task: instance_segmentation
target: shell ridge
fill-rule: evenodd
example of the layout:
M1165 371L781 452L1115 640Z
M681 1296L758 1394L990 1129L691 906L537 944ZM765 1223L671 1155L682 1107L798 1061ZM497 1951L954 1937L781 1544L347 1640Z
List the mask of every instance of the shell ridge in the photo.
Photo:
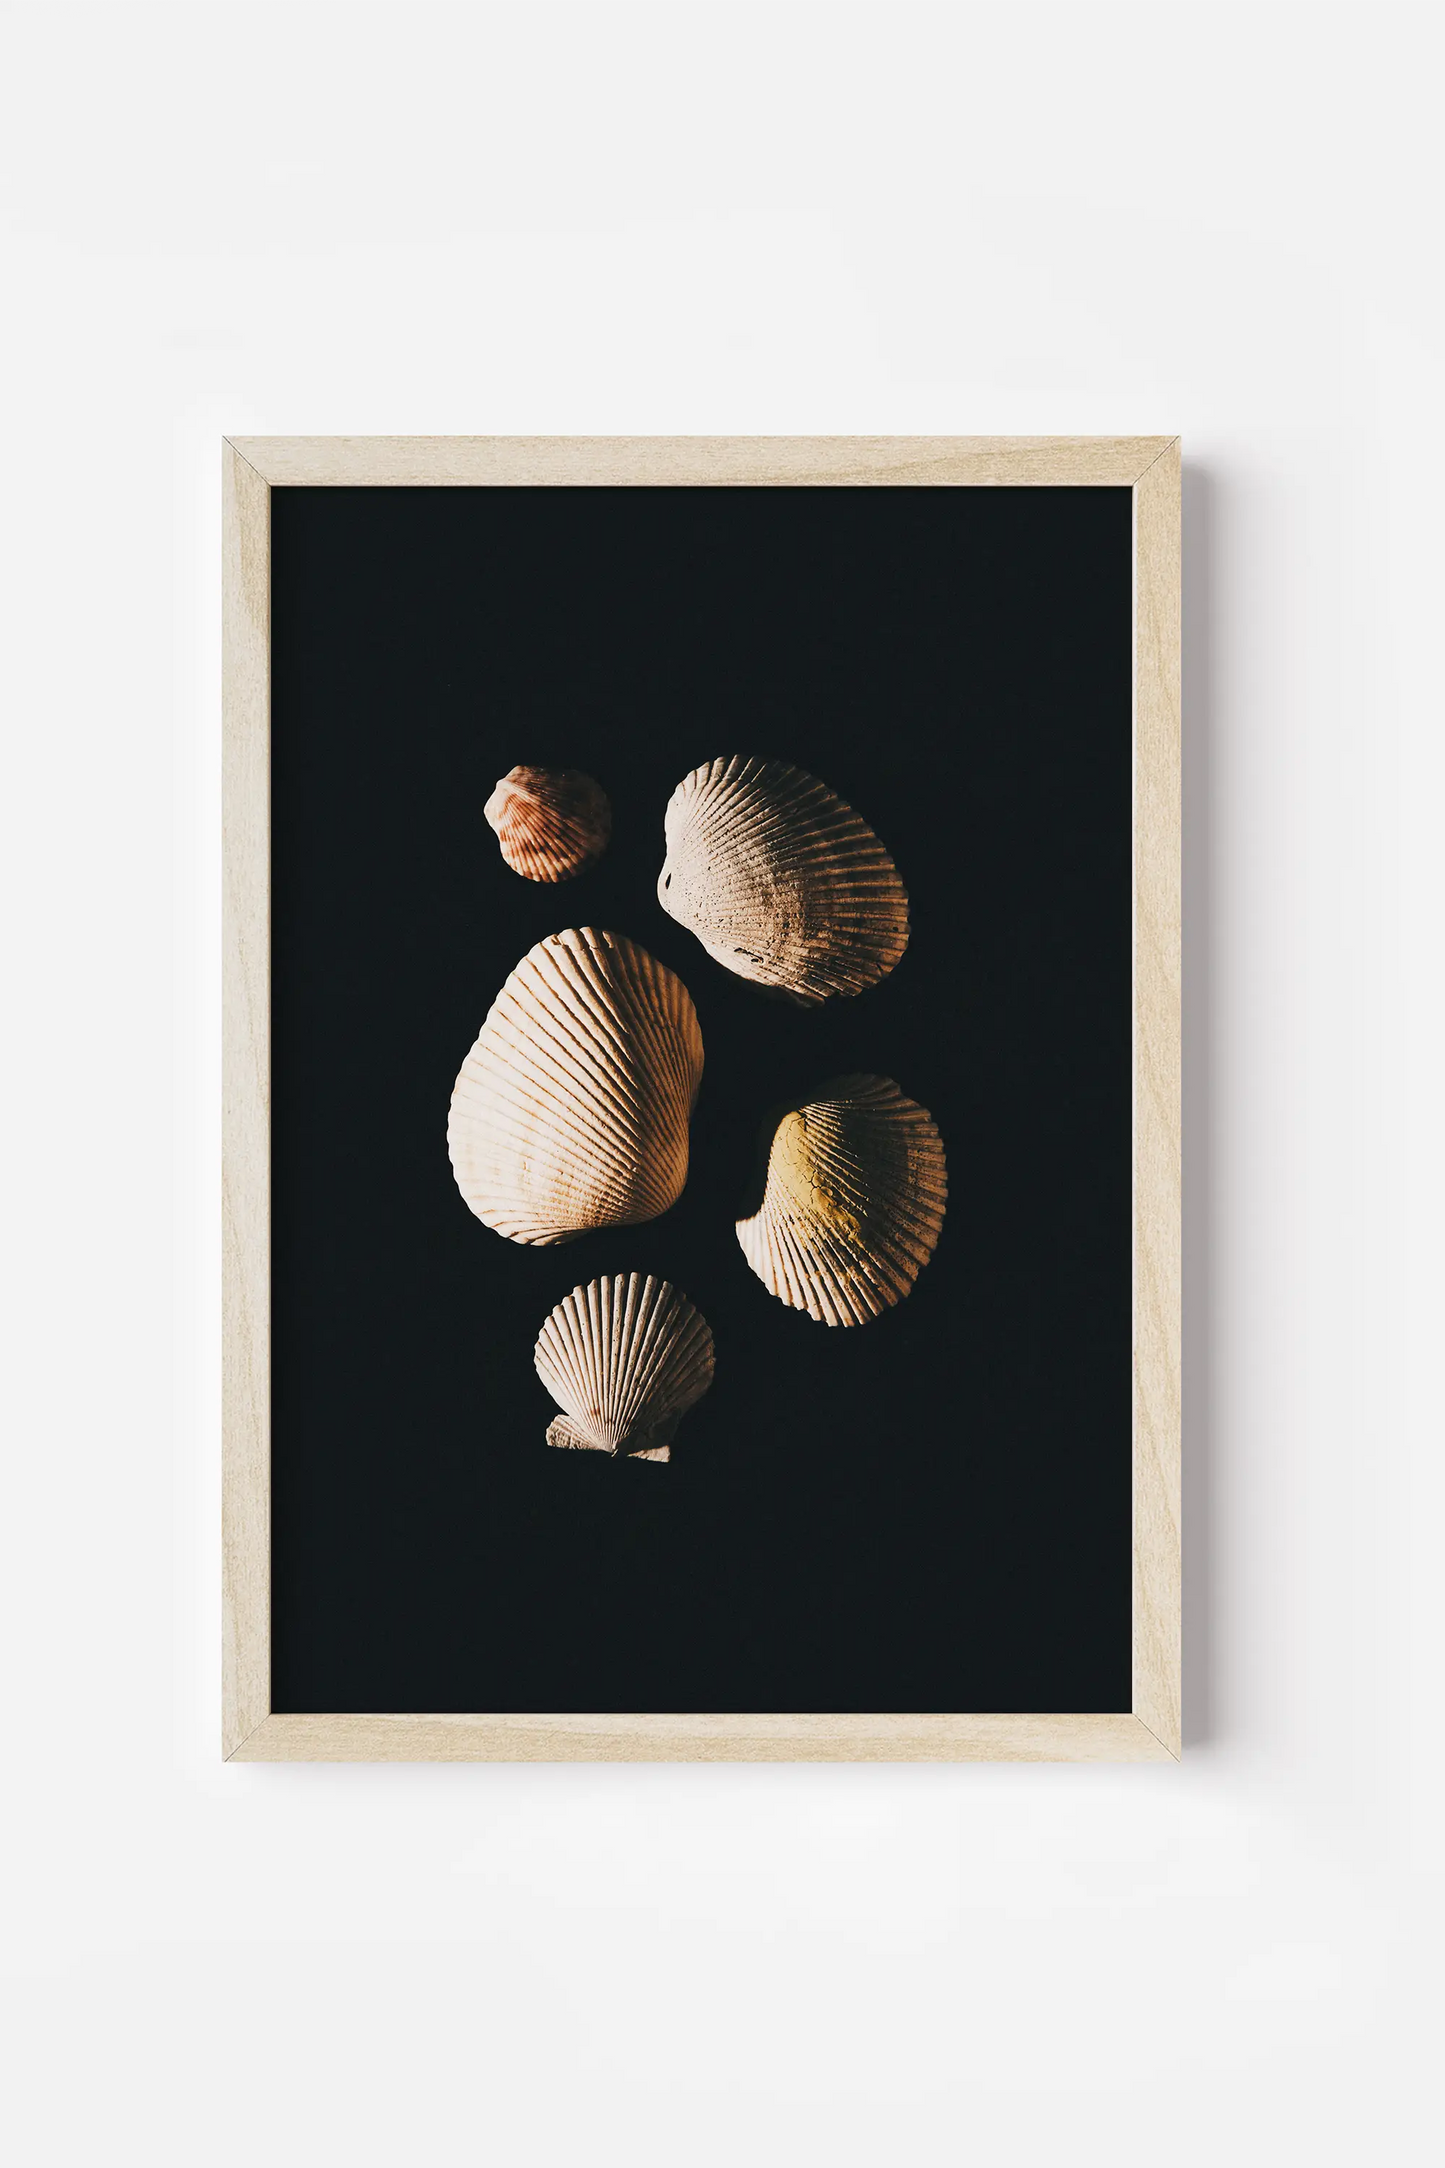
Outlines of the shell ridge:
M658 1301L647 1308L629 1350L629 1361L625 1392L619 1396L618 1410L620 1420L630 1429L636 1426L642 1410L646 1408L659 1419L668 1411L660 1405L654 1410L648 1407L659 1369L673 1349L668 1346L667 1330L672 1315L666 1302Z
M524 1094L516 1088L506 1071L496 1082L490 1101L493 1134L501 1141L516 1145L523 1152L537 1143L535 1122L527 1119L544 1110L551 1139L563 1138L575 1144L586 1165L595 1170L598 1143L613 1143L624 1153L633 1147L635 1130L625 1123L601 1090L591 1092L585 1108L592 1117L592 1127L585 1127L576 1097L563 1078L532 1074L524 1079L531 1089ZM589 1078L584 1080L591 1085L599 1080Z
M579 1420L587 1398L589 1355L584 1318L574 1294L554 1314L553 1322L562 1341L565 1360L562 1372L570 1384L572 1401L563 1403L569 1413Z
M606 1354L601 1335L601 1316L603 1297L603 1282L592 1282L583 1291L584 1314L584 1343L587 1353L587 1380L586 1401L588 1416L597 1434L610 1445L616 1442L608 1436L606 1420Z
M700 1069L702 1050L694 1011L679 978L647 956L649 1000L640 1000L635 986L624 983L617 988L618 1001L612 1016L623 1043L630 1032L661 1069L673 1077L680 1094L695 1099L696 1089L690 1071Z
M864 1249L848 1245L840 1236L827 1229L809 1230L808 1245L810 1266L814 1275L823 1267L822 1285L839 1301L851 1306L851 1298L860 1294L858 1282L876 1286L880 1292L891 1283L877 1258Z
M563 944L559 942L539 963L538 976L548 984L554 997L570 1009L583 1004L590 1015L599 1016L619 1047L625 1047L626 1035L623 1005L633 974L631 957L619 947Z
M609 1034L621 1052L640 1039L643 1043L639 1050L666 1058L671 1056L673 1035L664 1034L657 1010L659 1005L655 1000L650 1004L631 998L634 990L624 981L607 981L594 959L590 976L595 980L597 997L608 1026Z
M689 1016L684 1015L679 1004L675 1012L671 1008L663 1018L654 1011L642 1014L639 1025L658 1065L670 1078L680 1098L687 1099L689 1113L695 1103L703 1066L703 1050L694 1012ZM673 978L668 993L681 988L681 982ZM664 1020L671 1028L664 1031Z
M585 1412L588 1397L586 1348L574 1294L558 1305L544 1325L535 1353L535 1366L545 1385L579 1429L590 1431Z
M538 971L539 998L545 1000L550 1016L572 1020L581 1012L586 1014L590 1023L601 1023L603 1040L613 1048L626 1066L629 1050L626 1023L620 999L619 974L607 968L596 950L556 950L547 960L546 971ZM601 1067L600 1046L591 1058Z
M586 1412L589 1396L587 1383L585 1343L575 1305L570 1297L565 1305L560 1305L548 1321L550 1329L547 1344L548 1363L544 1365L540 1340L536 1366L546 1386L575 1425L596 1443Z
M587 1408L596 1432L610 1446L616 1442L610 1435L607 1420L607 1374L608 1352L603 1323L603 1315L607 1286L605 1280L588 1284L583 1294L584 1312L584 1343L587 1361Z
M687 1390L695 1369L693 1358L697 1344L705 1334L710 1346L711 1336L695 1311L689 1319L683 1315L681 1299L672 1291L666 1301L659 1301L649 1321L645 1345L640 1346L637 1358L637 1375L627 1412L632 1421L643 1407L655 1402L655 1412L658 1420L672 1413L678 1405L677 1394Z

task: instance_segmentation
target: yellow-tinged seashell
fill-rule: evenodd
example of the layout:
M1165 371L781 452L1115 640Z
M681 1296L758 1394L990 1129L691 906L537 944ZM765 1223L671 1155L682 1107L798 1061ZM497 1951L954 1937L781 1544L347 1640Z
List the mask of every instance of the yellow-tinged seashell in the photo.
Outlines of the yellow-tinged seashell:
M531 949L508 977L458 1075L451 1102L447 1141L455 1177L467 1205L484 1223L510 1239L535 1246L563 1242L591 1228L633 1225L655 1218L675 1202L687 1181L689 1120L703 1069L703 1045L693 1002L679 978L636 943L613 933L584 927L551 935Z
M604 851L611 833L611 806L606 794L595 780L582 772L518 765L499 780L484 809L486 819L498 835L502 855L509 866L528 880L555 883L575 877Z
M779 1299L828 1325L847 1326L866 1322L906 1297L936 1247L944 1216L947 1192L944 1152L939 1132L926 1110L905 1097L891 1079L851 1074L823 1086L818 1098L785 1113L772 1135L763 1200L754 1215L737 1223L738 1238L752 1270Z
M546 1441L553 1446L600 1450L615 1455L666 1462L680 1417L708 1390L715 1370L712 1332L692 1304L666 1281L633 1273L600 1279L575 1289L549 1315L538 1338L533 1358L540 1378L564 1412L549 1425Z
M771 760L735 757L698 767L678 786L665 812L666 858L657 889L663 909L694 934L714 959L745 979L782 990L803 1005L814 1005L833 994L856 994L882 979L902 957L909 933L907 896L891 857L861 817L823 783L799 768Z

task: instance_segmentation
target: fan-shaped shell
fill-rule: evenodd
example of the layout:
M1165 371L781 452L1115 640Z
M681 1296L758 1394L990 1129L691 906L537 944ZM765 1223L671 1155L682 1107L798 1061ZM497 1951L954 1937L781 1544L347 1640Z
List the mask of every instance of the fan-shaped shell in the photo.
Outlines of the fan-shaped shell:
M599 1279L573 1290L549 1315L537 1340L534 1359L538 1375L564 1412L549 1427L546 1441L554 1446L597 1449L616 1455L666 1461L681 1416L708 1390L715 1368L712 1332L692 1304L666 1281L634 1274Z
M890 855L859 815L825 785L801 769L776 761L736 757L694 769L676 789L665 814L666 857L657 892L663 908L698 938L711 957L737 974L813 1006L832 994L855 994L882 979L901 958L908 941L908 899Z
M552 934L529 951L504 983L457 1078L451 1103L447 1142L456 1179L469 1208L489 1226L515 1242L541 1245L562 1242L590 1228L630 1225L653 1219L673 1205L687 1181L689 1119L703 1068L702 1041L692 1001L680 979L637 944L617 934L588 928Z
M739 1239L750 1266L774 1295L825 1324L847 1326L865 1322L906 1297L934 1250L942 1227L947 1193L944 1154L939 1132L929 1115L887 1078L854 1074L824 1085L819 1097L784 1114L771 1139L764 1196L756 1213L736 1224Z
M582 772L518 765L498 781L484 809L486 819L497 834L503 858L512 869L529 880L554 883L575 877L605 850L611 831L611 806L606 794L595 780Z

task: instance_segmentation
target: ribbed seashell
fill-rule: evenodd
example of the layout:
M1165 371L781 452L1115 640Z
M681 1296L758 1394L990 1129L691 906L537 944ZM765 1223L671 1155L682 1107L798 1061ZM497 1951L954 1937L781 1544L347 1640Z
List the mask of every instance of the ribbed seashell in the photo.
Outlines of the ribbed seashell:
M881 980L901 958L908 941L908 899L890 855L859 815L825 785L801 769L776 761L736 757L698 767L675 790L665 814L666 858L657 889L662 908L697 937L711 957L735 973L812 1006L833 994L853 995Z
M639 945L617 934L585 928L553 934L533 947L506 979L457 1078L450 1107L448 1145L456 1180L469 1208L489 1226L510 1239L537 1246L562 1242L592 1228L632 1225L653 1219L673 1205L687 1181L689 1119L703 1069L703 1047L694 1005L683 983Z
M666 1461L681 1416L709 1389L714 1371L713 1333L692 1304L666 1281L635 1273L600 1279L575 1289L548 1315L533 1352L537 1374L564 1412L549 1425L546 1441L553 1446L602 1450L614 1455Z
M498 835L502 855L509 866L528 880L555 883L575 877L603 852L611 834L611 809L608 797L596 780L581 772L518 765L498 781L484 809L486 819Z
M831 1326L865 1323L905 1297L934 1252L943 1222L947 1194L944 1152L939 1132L926 1110L904 1096L892 1079L852 1074L823 1086L819 1097L784 1114L771 1139L764 1196L756 1213L736 1225L741 1246L754 1272L780 1300Z

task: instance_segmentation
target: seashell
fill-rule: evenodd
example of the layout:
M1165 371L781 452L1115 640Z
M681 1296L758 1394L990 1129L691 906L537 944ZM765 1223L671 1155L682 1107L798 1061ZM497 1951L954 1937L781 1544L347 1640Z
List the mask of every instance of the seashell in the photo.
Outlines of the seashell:
M907 948L908 900L892 859L865 822L825 785L801 769L775 761L736 757L698 767L675 790L665 815L666 857L657 892L663 909L695 935L713 959L744 978L784 991L805 1006L833 994L855 994L885 977Z
M544 1321L533 1355L538 1376L564 1411L547 1430L547 1443L558 1447L597 1449L611 1454L666 1462L680 1418L707 1390L715 1373L712 1331L691 1303L666 1281L634 1274L598 1279L568 1295Z
M585 927L551 935L533 947L506 979L458 1076L451 1101L447 1143L458 1187L473 1213L502 1235L527 1245L557 1244L591 1228L633 1225L656 1218L676 1201L687 1179L689 1119L704 1065L701 1035L691 997L676 975L626 937Z
M937 1246L947 1195L944 1153L938 1130L925 1109L905 1097L891 1079L851 1074L825 1085L818 1098L784 1114L771 1139L764 1196L755 1214L737 1223L738 1238L752 1270L780 1300L829 1325L847 1326L865 1322L906 1297Z
M555 883L575 877L604 851L611 833L611 808L607 795L593 778L579 771L515 765L496 785L484 809L486 819L498 835L502 854L508 866L529 880Z

